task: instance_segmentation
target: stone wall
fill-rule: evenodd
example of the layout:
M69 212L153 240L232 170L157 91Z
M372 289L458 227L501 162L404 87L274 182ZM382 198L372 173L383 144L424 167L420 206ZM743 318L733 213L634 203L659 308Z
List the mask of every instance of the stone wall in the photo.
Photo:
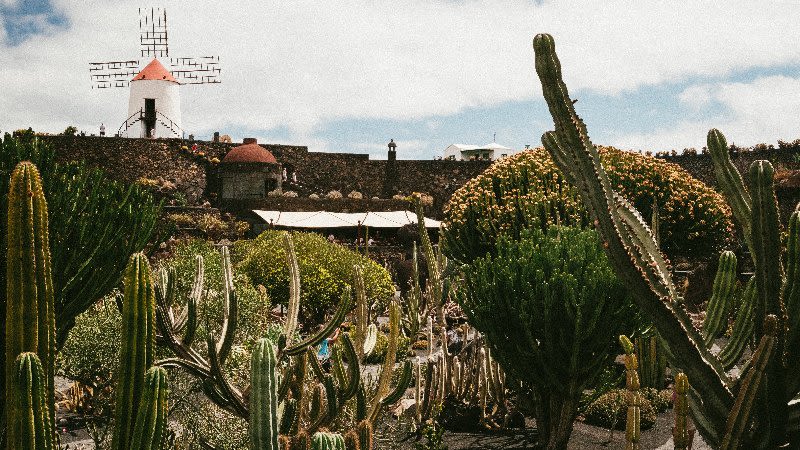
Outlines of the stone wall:
M442 219L444 205L455 190L490 166L488 161L412 160L387 161L370 159L364 154L308 152L308 147L262 144L286 167L290 180L284 183L283 191L296 191L301 198L279 198L266 200L262 208L301 211L311 208L334 211L348 209L358 210L390 208L388 203L371 203L365 200L357 206L345 200L329 201L325 199L306 201L309 194L315 193L323 197L331 190L339 190L345 197L353 190L358 191L367 199L388 197L387 186L395 188L390 193L426 192L434 198L434 206L425 212L438 219ZM218 201L221 184L218 163L231 148L241 144L234 144L194 141L198 146L196 154L188 151L193 143L176 139L159 139L155 140L100 137L43 136L56 149L59 161L84 160L93 166L102 167L116 179L133 182L140 178L161 179L174 184L193 205L205 198L225 209L225 202ZM800 145L796 142L773 148L766 147L753 150L735 149L731 159L743 174L755 159L769 159L778 170L800 168ZM716 184L711 159L708 154L661 156L664 160L678 164L695 177L712 186ZM800 189L793 187L779 187L780 204L786 213L800 200ZM291 172L296 172L297 183L291 181ZM395 180L387 180L387 174L394 174ZM241 206L228 203L232 207Z

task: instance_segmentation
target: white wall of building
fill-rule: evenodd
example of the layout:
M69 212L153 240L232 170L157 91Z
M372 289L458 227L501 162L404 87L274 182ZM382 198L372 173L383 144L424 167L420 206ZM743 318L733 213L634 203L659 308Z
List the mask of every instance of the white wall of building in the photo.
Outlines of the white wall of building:
M130 95L128 113L129 123L135 120L139 111L145 111L145 99L150 98L155 99L155 108L157 112L156 126L154 132L154 137L181 137L181 113L179 89L180 85L175 82L164 80L138 80L130 82ZM145 121L137 121L126 130L122 129L122 136L134 138L146 137ZM173 130L167 127L161 122L169 123L165 116L174 123Z

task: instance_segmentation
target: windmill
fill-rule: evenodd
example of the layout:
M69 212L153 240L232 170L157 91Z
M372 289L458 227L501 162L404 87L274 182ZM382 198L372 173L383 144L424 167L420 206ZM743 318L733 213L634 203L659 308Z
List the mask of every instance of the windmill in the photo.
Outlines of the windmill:
M218 56L186 57L170 57L168 38L166 9L161 8L139 8L140 59L121 60L89 63L89 71L93 89L130 88L128 118L120 125L117 135L128 137L182 137L179 85L220 83L219 76L221 70ZM169 66L169 71L160 61L165 60ZM142 67L142 62L147 62L146 66Z

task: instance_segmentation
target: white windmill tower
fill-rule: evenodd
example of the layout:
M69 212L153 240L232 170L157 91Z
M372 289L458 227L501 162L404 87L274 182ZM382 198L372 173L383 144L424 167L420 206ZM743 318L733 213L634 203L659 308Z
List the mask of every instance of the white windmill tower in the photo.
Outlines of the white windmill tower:
M90 74L93 88L130 87L128 117L120 126L116 134L123 137L183 137L184 133L181 123L181 108L179 86L183 84L213 84L220 83L218 76L221 70L219 66L219 56L169 58L166 11L160 8L152 8L148 10L139 9L140 21L140 57L151 59L144 68L139 71L140 61L136 60L90 63ZM166 68L158 58L168 58L171 71Z

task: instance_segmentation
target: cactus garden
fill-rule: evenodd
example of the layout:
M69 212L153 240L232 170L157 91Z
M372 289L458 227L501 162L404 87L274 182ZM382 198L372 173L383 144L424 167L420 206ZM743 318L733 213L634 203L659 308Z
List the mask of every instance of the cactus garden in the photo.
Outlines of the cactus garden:
M46 140L29 133L6 134L0 145L0 197L2 242L0 312L0 450L102 449L123 450L344 450L526 448L554 450L591 448L758 449L800 448L800 205L788 211L779 204L775 165L758 159L743 170L737 166L737 148L711 123L705 138L715 183L705 183L667 160L591 142L592 123L585 123L564 79L582 68L560 63L554 36L540 33L532 39L530 83L539 85L550 116L539 146L498 160L443 199L420 192L404 195L388 181L385 188L405 208L410 222L391 230L363 223L348 227L294 227L278 216L267 225L249 200L207 195L205 206L184 205L169 183L152 178L118 179L87 162L64 162ZM298 190L261 199L272 202L349 202L347 208L372 200L353 189L348 196L297 198L307 187L284 167L282 182ZM183 145L179 157L203 168L205 193L231 178L211 158ZM427 225L440 208L439 229Z

